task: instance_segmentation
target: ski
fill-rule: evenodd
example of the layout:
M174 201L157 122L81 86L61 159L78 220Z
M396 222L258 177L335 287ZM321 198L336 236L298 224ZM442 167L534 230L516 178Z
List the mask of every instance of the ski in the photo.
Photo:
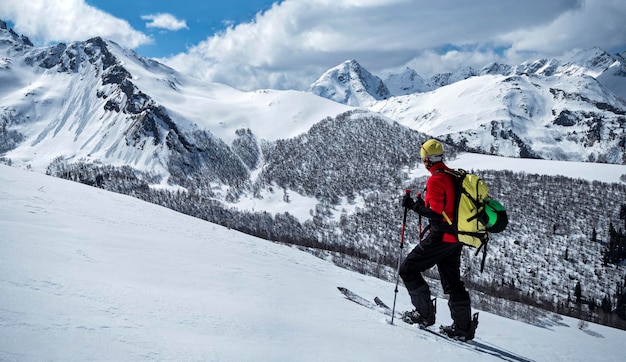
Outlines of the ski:
M385 305L384 307L378 305L360 296L348 289L343 287L337 287L340 292L349 300L355 303L370 309L375 310L384 314L391 316L391 309Z
M531 360L502 349L501 348L474 340L466 341L461 341L450 337L444 333L427 328L417 327L416 330L425 332L434 337L445 341L448 343L456 345L462 348L489 355L499 358L505 361L516 362L533 362ZM378 297L375 297L373 302L363 297L344 287L337 287L340 292L349 300L359 305L379 312L388 316L392 316L392 309ZM414 325L403 320L403 313L396 312L395 317L407 324Z
M386 309L391 310L379 297L375 297L374 302L379 306Z

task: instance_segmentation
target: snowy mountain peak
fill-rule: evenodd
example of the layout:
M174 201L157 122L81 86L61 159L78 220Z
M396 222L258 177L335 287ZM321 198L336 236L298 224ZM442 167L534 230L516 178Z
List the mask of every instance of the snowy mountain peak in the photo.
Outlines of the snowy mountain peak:
M569 60L561 65L561 71L566 74L585 74L597 78L614 66L620 66L623 68L625 64L623 58L618 55L612 55L599 48L592 48L578 52Z
M614 56L608 53L604 50L595 46L594 48L585 49L578 52L570 59L568 63L579 64L577 65L583 66L590 69L597 68L604 68L614 61L616 60Z
M494 62L482 68L479 72L480 75L507 75L511 73L512 69L510 65Z
M391 94L395 96L411 94L414 93L430 91L431 89L424 78L422 78L413 68L406 67L401 73L393 73L389 72L383 75L383 79Z
M527 61L514 66L494 62L485 66L478 71L470 67L465 67L455 72L451 72L436 74L427 79L423 78L414 70L408 67L398 72L386 72L382 74L382 82L390 94L382 97L370 88L369 93L374 97L368 98L368 102L358 102L353 95L354 84L346 81L349 77L350 67L354 67L356 74L371 74L352 59L336 67L329 70L307 90L311 92L340 103L352 105L366 105L371 104L371 98L378 101L393 96L400 96L431 91L475 76L494 75L535 75L543 77L582 76L589 76L594 78L620 98L626 101L626 54L618 54L612 55L597 47L580 51L566 61L549 58L545 58ZM358 89L367 88L361 84ZM337 81L340 76L342 81ZM335 81L329 81L334 77Z
M161 87L175 93L174 80L163 79L165 67L159 68L149 67L152 63L99 37L73 42L68 45L62 43L49 47L9 52L0 45L0 52L14 66L0 77L6 91L0 94L0 119L4 119L6 131L0 137L9 141L1 151L9 151L6 157L32 161L38 169L45 168L54 157L96 160L113 164L130 164L151 169L166 176L176 160L192 168L192 162L186 158L198 157L196 152L202 153L205 147L215 150L227 148L205 131L195 135L202 139L203 146L193 145L199 141L181 129L181 123L174 122L171 112L156 101L147 91L156 92ZM135 83L146 76L150 86ZM225 155L222 160L233 159Z
M383 75L383 79L393 96L398 96L431 91L480 74L470 67L466 67L456 72L442 73L434 75L428 79L425 79L412 69L408 67L399 73L394 73L388 72Z
M191 78L153 60L148 59L111 41L97 37L67 44L61 43L47 47L26 47L19 36L6 29L0 29L0 157L18 164L26 164L38 171L45 171L52 161L59 159L129 166L159 174L172 183L197 184L192 177L202 177L205 182L233 184L247 178L250 171L258 162L259 146L257 140L290 137L306 132L312 125L327 117L333 117L352 108L303 92L266 90L248 93L238 91L228 86L204 82Z
M307 91L328 99L351 106L364 106L370 104L375 101L389 98L391 95L387 87L379 77L373 75L359 64L356 60L348 60L325 72L318 80L311 84Z
M537 60L524 62L518 66L514 68L514 74L533 74L545 76L551 76L555 74L558 68L559 64L558 60L552 59L547 59L538 59Z
M449 73L443 73L435 75L429 79L429 84L431 89L435 89L449 85L472 77L479 74L471 67L464 67L458 71Z
M626 100L626 59L622 56L618 54L612 55L597 47L584 50L578 52L567 60L561 61L554 59L541 59L522 63L518 66L514 67L513 73L518 74L530 74L542 76L553 76L557 77L578 76L586 76L593 77L605 87L623 100Z
M8 29L7 23L0 19L0 44L4 43L7 44L7 43L11 44L13 48L27 46L32 48L33 45L29 38L23 35L19 35L12 30L14 29Z

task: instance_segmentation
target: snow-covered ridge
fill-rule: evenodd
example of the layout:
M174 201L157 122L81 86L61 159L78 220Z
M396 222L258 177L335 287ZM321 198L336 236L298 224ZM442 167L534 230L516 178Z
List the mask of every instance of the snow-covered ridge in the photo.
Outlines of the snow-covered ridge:
M603 162L622 164L626 163L624 151L626 104L591 77L560 78L556 77L486 75L467 79L430 92L395 97L373 104L370 109L383 114L410 128L464 145L467 149L490 154L512 157L532 157L556 160Z
M310 86L309 90L319 95L343 103L347 102L334 94L345 91L337 88L342 85L335 81L333 94L329 93L330 86L325 88L319 85L328 84L332 74L346 74L347 69L359 69L352 78L349 87L368 91L373 98L380 100L375 88L363 86L372 79L379 80L390 92L385 98L432 91L472 77L488 75L503 75L507 76L524 75L532 75L546 77L588 76L597 80L608 89L623 100L626 100L626 58L621 54L610 54L599 48L592 48L577 52L569 58L563 59L538 59L515 65L496 63L489 64L480 69L475 69L467 67L453 73L446 73L436 74L428 78L424 78L413 69L408 67L398 72L385 72L379 77L368 72L355 60L347 61L329 70ZM367 105L371 99L361 96L367 102L355 104L359 99L349 99L354 105ZM364 74L359 80L358 74Z
M510 157L526 157L587 162L626 164L624 123L626 118L626 60L620 55L611 55L598 48L580 52L570 60L542 59L513 66L493 63L478 71L468 68L455 73L439 74L425 80L409 67L397 74L385 73L382 81L393 95L381 99L366 86L374 76L352 77L350 83L330 81L331 77L349 64L352 68L363 69L354 60L333 68L312 85L309 91L338 102L347 103L346 97L336 95L352 94L354 89L360 89L360 96L351 98L350 104L363 107L382 114L408 127L462 146L471 151Z

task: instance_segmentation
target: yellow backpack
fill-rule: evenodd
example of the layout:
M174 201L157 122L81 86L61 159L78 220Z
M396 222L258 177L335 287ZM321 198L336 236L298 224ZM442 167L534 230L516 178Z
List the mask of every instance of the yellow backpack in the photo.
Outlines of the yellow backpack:
M461 169L443 170L445 173L453 176L455 181L456 198L455 203L455 214L453 220L444 212L443 216L451 227L454 229L460 242L478 249L476 255L483 247L483 259L481 265L481 271L483 270L488 239L488 228L489 218L485 209L485 203L488 199L488 188L485 182L478 176Z

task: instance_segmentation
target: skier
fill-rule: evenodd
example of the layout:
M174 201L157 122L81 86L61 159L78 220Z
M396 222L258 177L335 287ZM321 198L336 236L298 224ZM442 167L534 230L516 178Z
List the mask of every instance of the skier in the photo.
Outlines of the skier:
M404 197L402 205L429 219L428 234L409 254L400 267L399 273L409 293L414 310L405 313L404 320L410 323L418 323L422 328L434 325L436 310L435 299L431 299L429 286L420 273L437 265L444 293L449 295L449 307L454 323L450 326L442 327L442 331L452 338L467 341L474 338L477 320L472 320L469 294L460 278L460 257L463 244L459 242L452 227L446 222L446 218L454 220L455 214L455 184L453 176L441 171L448 169L444 162L443 145L435 139L430 139L421 146L422 161L431 174L426 184L424 200L420 196L414 201L408 194Z

